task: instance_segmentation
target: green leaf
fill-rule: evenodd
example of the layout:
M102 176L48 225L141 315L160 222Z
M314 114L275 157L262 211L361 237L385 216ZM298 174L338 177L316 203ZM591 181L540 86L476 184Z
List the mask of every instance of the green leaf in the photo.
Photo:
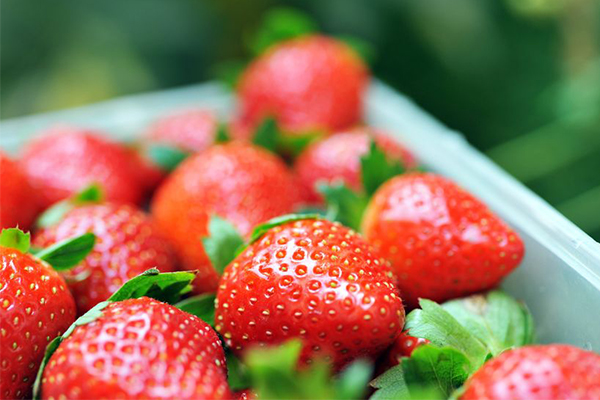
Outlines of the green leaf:
M189 292L191 283L195 277L195 273L184 271L164 273L160 273L158 269L152 268L133 278L128 281L108 299L111 302L119 301L146 296L162 301L166 298L170 298L182 295Z
M63 271L72 268L81 262L92 250L95 244L96 238L93 233L87 233L76 237L67 239L41 250L36 253L36 256L50 264L56 271Z
M270 229L277 226L291 222L301 220L320 219L321 217L317 214L288 214L281 216L277 217L255 227L251 235L249 242L251 244L257 241L261 237Z
M353 191L352 189L348 188L345 184L332 185L322 184L318 186L319 192L324 196L327 207L327 219L339 222L355 230L360 230L360 226L363 214L368 202L366 197Z
M177 148L161 144L150 144L146 150L147 157L155 164L159 166L162 170L169 172L173 171L177 166L187 158L190 154Z
M35 224L37 227L46 228L56 224L61 221L66 214L78 206L81 206L87 204L96 204L102 202L104 199L104 194L101 186L97 183L93 183L67 199L60 201L54 204L45 211L42 214L37 220Z
M224 143L230 141L230 136L229 134L227 125L223 123L220 123L218 127L215 140L216 143Z
M277 123L275 119L271 117L266 117L263 121L256 129L254 136L252 141L255 145L260 146L272 152L276 152L277 149L278 137L281 136Z
M279 130L276 140L276 148L279 153L290 156L291 158L295 158L300 154L311 144L324 136L323 132L310 132L299 134L298 133L292 134L284 134Z
M215 301L216 295L211 293L191 297L175 304L176 307L184 311L196 316L212 326L214 326L215 310Z
M228 88L234 90L237 86L239 79L243 72L246 68L248 64L248 60L238 59L230 59L215 63L211 69L211 73L216 79L220 81Z
M29 250L30 246L30 232L25 233L17 228L7 228L2 230L0 234L0 245L7 248L13 248L25 253Z
M251 387L251 379L249 375L248 369L233 353L230 349L225 348L227 364L228 376L228 381L229 385L232 390L243 390Z
M143 273L129 280L107 300L99 303L79 318L67 329L63 335L57 337L52 341L48 345L34 384L34 399L41 399L41 381L44 369L51 357L64 339L71 335L74 330L78 327L92 322L103 316L102 310L107 307L110 303L137 298L144 296L153 298L163 302L165 298L169 298L171 304L175 303L173 299L177 296L177 300L190 289L190 285L196 274L189 272L183 272L161 273L156 269L149 269Z
M522 346L533 343L533 327L531 315L525 306L507 294L499 290L495 290L484 294L480 294L446 302L441 306L449 313L463 326L482 342L494 356L509 348Z
M420 301L421 309L416 309L409 313L406 319L405 329L409 330L411 335L416 337L428 339L434 344L440 347L451 347L464 353L475 368L477 368L483 364L487 358L489 353L488 349L468 330L459 323L449 312L445 310L438 304L430 300L422 299Z
M370 196L385 182L395 176L404 173L405 170L401 163L397 161L388 161L388 160L385 154L376 144L372 139L369 152L361 158L361 175L363 186L367 195Z
M235 257L239 248L244 245L244 240L233 224L215 215L212 215L208 225L209 236L202 239L204 249L214 268L220 276L226 267Z
M267 12L262 24L249 42L248 46L253 55L259 55L273 45L279 42L315 32L319 30L317 24L309 15L291 8L274 8Z
M371 377L373 369L371 364L369 362L362 360L358 360L349 365L339 376L334 382L336 394L336 399L345 399L350 400L363 398L368 386L368 383Z
M345 35L338 35L337 38L342 41L354 51L366 64L371 65L375 62L376 56L376 49L373 44L361 38L353 36Z
M410 399L410 394L409 389L404 377L404 371L401 365L397 365L376 378L370 384L373 388L377 389L374 394L370 398L370 400L397 400Z

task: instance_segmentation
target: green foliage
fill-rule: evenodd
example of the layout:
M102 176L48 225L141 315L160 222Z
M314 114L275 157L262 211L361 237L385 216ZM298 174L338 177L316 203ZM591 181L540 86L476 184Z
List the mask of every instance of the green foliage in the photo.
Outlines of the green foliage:
M249 49L253 55L259 55L276 43L318 31L318 27L316 23L310 16L295 9L279 7L271 9L267 12L261 25L254 35L253 35L248 44Z
M375 61L377 53L375 48L373 44L361 38L356 36L344 35L338 35L337 38L342 41L347 45L367 64L373 64Z
M270 229L277 226L290 222L301 220L314 219L318 219L321 217L317 214L289 214L277 217L255 227L251 235L250 239L249 244L256 242L261 237Z
M278 136L280 136L279 128L278 128L276 120L272 116L264 119L260 125L256 129L255 133L253 137L253 143L258 146L260 146L272 152L276 152Z
M25 233L17 228L7 228L2 230L0 234L0 245L4 247L17 249L23 253L25 253L29 250L30 246L30 233Z
M366 194L370 196L385 182L394 176L399 175L406 171L400 162L388 160L384 152L378 147L372 138L370 145L369 152L361 158L361 176L364 189Z
M421 309L413 310L407 317L405 327L412 336L428 339L432 344L418 346L409 357L403 358L400 364L385 373L372 382L372 386L378 389L373 398L377 400L390 398L399 399L415 398L413 387L440 392L446 398L456 392L467 378L489 359L510 348L531 344L534 338L532 318L528 311L521 303L499 290L447 302L441 305L429 300L420 299Z
M233 224L213 214L208 224L209 236L202 239L203 246L206 253L211 261L212 265L218 274L222 274L225 268L235 257L239 248L244 245L244 240Z
M299 340L291 340L280 346L268 348L256 348L249 350L244 360L247 367L253 388L260 399L355 399L360 398L364 395L371 372L371 366L366 362L358 361L346 368L339 376L332 378L330 368L327 363L319 361L315 362L309 367L298 370L297 367L302 345Z
M146 154L149 159L162 170L168 172L172 171L182 162L187 158L190 154L175 147L162 144L149 144L146 150Z
M339 222L346 226L358 231L360 227L363 213L368 203L368 199L364 195L357 193L342 183L335 185L329 185L323 184L318 187L319 192L324 196L327 206L327 210L326 217L331 220Z
M217 130L215 141L217 143L224 143L230 141L230 137L227 125L223 123L220 123Z
M58 202L54 204L43 213L36 221L36 226L42 228L46 228L56 224L61 221L66 214L75 208L87 204L94 204L102 202L104 199L104 195L103 190L100 185L93 183L69 198Z
M215 310L215 302L216 296L212 293L208 293L187 298L175 304L176 307L201 319L212 326L214 326Z
M91 233L87 233L82 235L64 240L49 247L41 250L34 255L39 258L49 263L55 270L60 271L68 270L81 262L93 249L96 239L95 235Z

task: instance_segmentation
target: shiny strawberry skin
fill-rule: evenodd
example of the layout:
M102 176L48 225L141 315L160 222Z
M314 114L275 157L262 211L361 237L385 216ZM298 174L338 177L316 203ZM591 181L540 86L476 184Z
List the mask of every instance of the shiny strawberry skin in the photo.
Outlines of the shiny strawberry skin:
M218 277L203 249L201 238L208 235L207 225L211 215L217 214L233 223L243 235L247 235L256 224L292 211L298 199L297 188L290 172L281 160L265 150L248 144L236 143L215 146L184 161L158 189L152 204L152 212L161 229L173 243L185 269L199 271L194 285L197 292L212 291L216 289Z
M275 116L285 132L300 133L310 131L336 131L361 122L363 99L369 76L366 66L352 50L340 41L323 36L314 35L302 37L283 42L272 47L254 61L242 75L238 91L241 109L241 119L252 126L257 126L263 118L270 115Z
M292 338L300 338L304 344L301 359L305 364L320 356L330 361L338 368L359 357L374 358L394 341L404 324L404 310L395 285L395 279L388 265L360 235L341 225L324 220L300 220L272 228L261 238L246 249L226 268L218 289L216 307L216 329L225 339L226 344L239 354L249 347L265 344L278 344Z
M198 318L169 305L146 297L113 303L107 306L97 320L76 328L72 334L64 340L50 359L43 374L42 398L97 399L125 398L140 399L217 399L233 397L228 387L225 357L220 340L210 326Z
M141 179L139 161L123 146L105 139L102 133L70 127L57 127L50 130L28 144L25 149L21 161L21 166L38 195L43 206L46 207L79 191L92 183L96 183L102 186L107 200L137 204L141 202L147 189L145 180Z
M493 288L520 263L524 253L524 246L518 235L476 198L452 182L438 175L415 173L396 177L387 182L374 194L363 218L363 231L367 239L390 261L399 279L400 294L410 307L416 307L420 297L440 302L450 299Z
M396 141L382 132L376 131L368 127L358 127L349 130L337 133L311 145L302 153L296 162L294 168L298 176L307 200L312 204L321 204L324 200L316 188L318 183L335 183L340 182L344 183L354 190L360 192L362 191L361 165L361 157L368 153L371 139L375 139L377 144L391 160L399 161L407 168L416 168L416 161L413 155Z
M82 314L99 302L105 300L128 280L151 268L157 268L162 272L170 272L176 269L175 254L168 240L158 229L147 214L133 206L124 204L107 203L82 206L70 211L60 222L37 232L34 238L34 246L47 247L62 240L89 232L96 234L96 243L91 253L76 267L63 273L76 300L79 314Z
M407 331L403 331L394 342L392 346L388 351L386 363L388 368L398 365L403 357L410 357L415 349L419 346L425 344L430 343L430 341L426 339L414 337L409 335Z
M216 116L210 111L202 109L185 110L169 115L158 120L148 129L147 136L150 141L172 146L180 149L184 151L195 152L204 150L214 143L218 126L218 122Z
M575 400L594 399L600 399L600 355L568 345L551 344L551 345L528 346L509 350L487 362L469 378L464 387L465 391L460 398L464 400L481 399L502 400L571 399Z
M73 298L61 276L46 263L32 256L10 248L0 247L0 352L2 360L0 364L0 399L30 398L34 380L48 343L67 329L75 319L76 310Z
M0 152L0 169L1 173L0 186L0 228L18 227L23 230L28 230L35 218L40 208L37 198L37 194L33 189L18 164Z

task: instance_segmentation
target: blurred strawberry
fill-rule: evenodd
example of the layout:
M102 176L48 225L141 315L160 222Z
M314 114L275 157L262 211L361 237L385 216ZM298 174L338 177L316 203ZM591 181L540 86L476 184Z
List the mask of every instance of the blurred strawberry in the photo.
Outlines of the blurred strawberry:
M214 113L208 110L200 109L190 109L181 111L161 118L151 125L146 134L148 140L152 142L175 147L183 151L192 153L201 151L206 149L215 142L218 126L218 122Z
M0 152L0 228L17 227L23 230L29 230L31 224L34 220L40 208L38 200L38 193L32 188L23 172L17 163L13 161L4 154Z
M323 203L323 197L317 190L316 185L320 183L344 183L351 189L357 192L363 192L361 172L361 158L369 152L370 143L372 138L389 159L401 162L407 169L416 167L416 161L413 155L393 139L384 133L368 127L359 127L341 132L312 144L300 155L295 164L295 170L300 180L307 201L311 204L319 204Z
M96 183L102 186L108 200L138 204L142 201L150 183L144 180L139 160L131 155L130 151L123 146L104 138L104 133L71 127L57 127L47 131L40 137L27 144L21 160L21 166L35 189L42 205L46 207L75 193L92 183Z
M282 160L265 150L252 145L232 142L227 144L215 146L186 160L172 173L158 190L152 202L152 213L161 229L173 243L185 269L199 271L195 283L195 289L199 292L216 290L218 275L206 255L201 239L208 235L208 223L211 215L216 214L230 221L242 234L247 235L256 224L282 214L291 212L298 199L297 188L292 175Z
M271 116L275 117L283 131L294 134L300 134L317 131L334 131L344 129L360 122L362 116L363 98L369 77L368 69L356 53L345 44L336 39L318 35L309 35L281 42L273 46L251 63L241 78L238 90L241 112L240 118L244 125L255 127L266 117Z

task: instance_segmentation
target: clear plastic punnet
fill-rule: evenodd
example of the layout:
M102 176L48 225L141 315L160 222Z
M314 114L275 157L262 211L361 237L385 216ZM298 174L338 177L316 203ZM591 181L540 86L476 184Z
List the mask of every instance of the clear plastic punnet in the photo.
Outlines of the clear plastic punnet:
M502 285L505 289L528 305L534 316L539 341L568 343L600 352L600 245L536 195L468 144L460 134L447 128L408 99L382 83L375 81L370 88L366 106L366 119L368 123L386 129L409 147L427 167L454 180L480 198L521 234L526 246L526 254L523 262ZM134 139L152 120L176 109L202 107L213 109L226 119L234 105L233 96L218 83L206 83L187 87L146 94L136 95L72 109L2 121L0 125L0 147L10 154L18 154L20 147L44 128L61 123L101 129L114 138L126 141Z

